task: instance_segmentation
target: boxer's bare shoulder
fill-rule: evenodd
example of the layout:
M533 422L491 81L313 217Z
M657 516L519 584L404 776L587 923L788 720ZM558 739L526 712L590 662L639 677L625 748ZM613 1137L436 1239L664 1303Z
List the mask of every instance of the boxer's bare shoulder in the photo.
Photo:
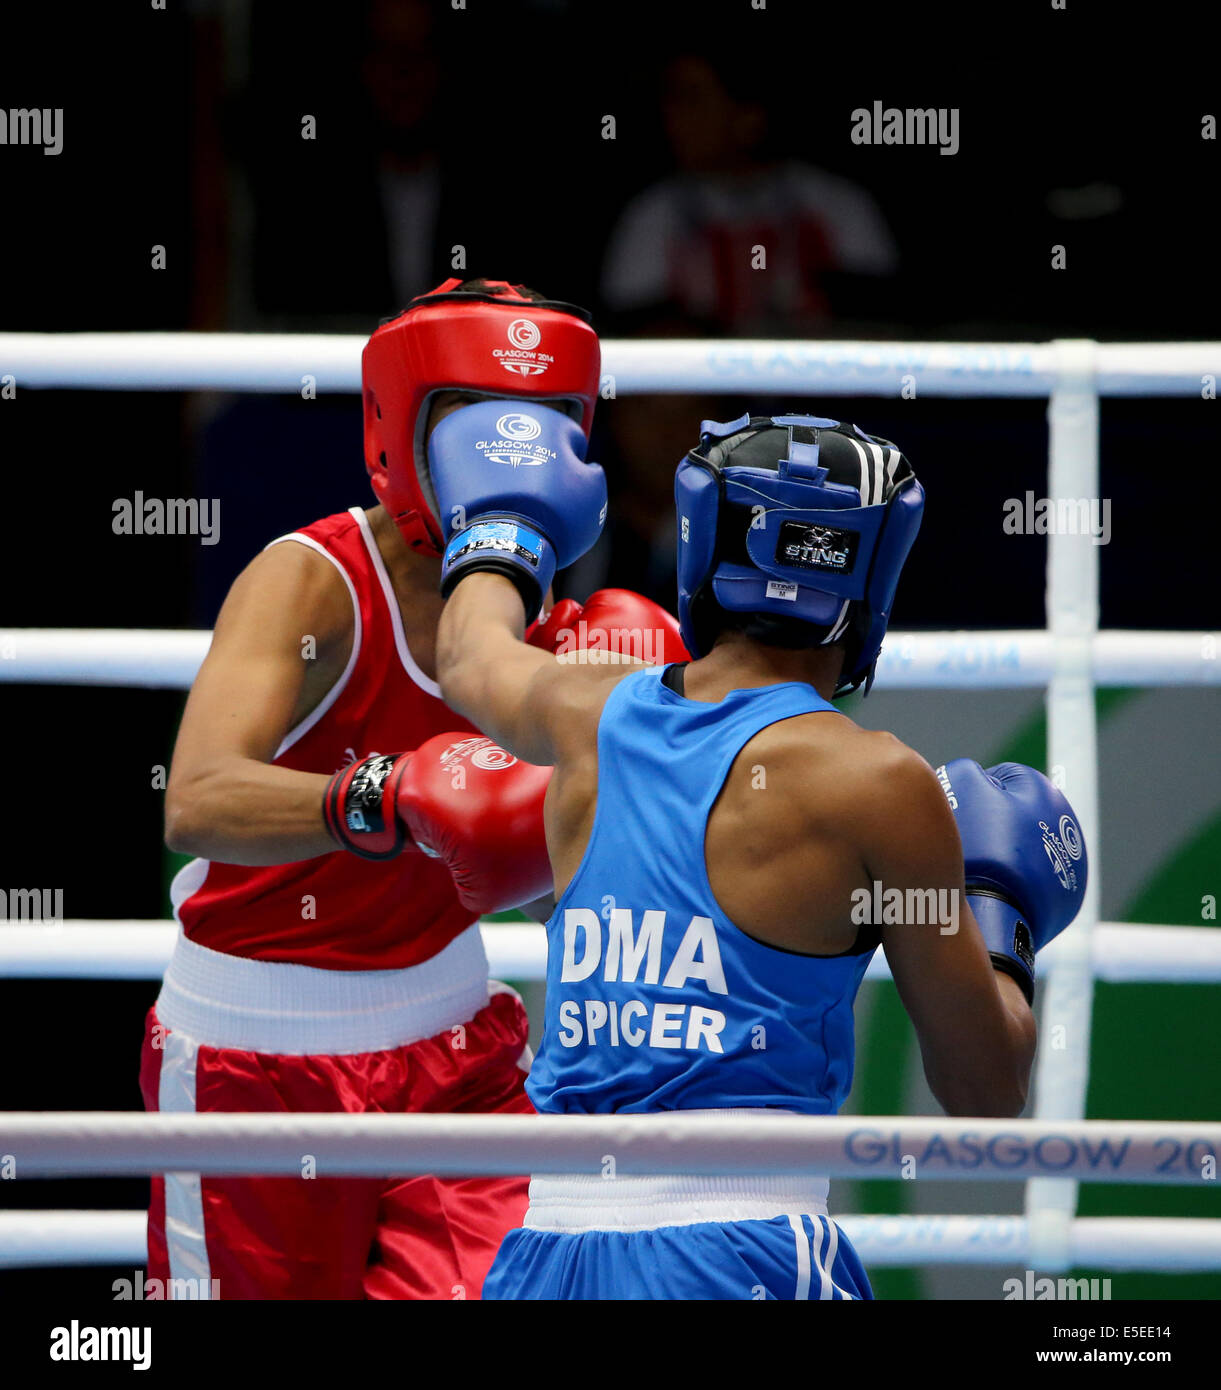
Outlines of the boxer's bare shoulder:
M351 597L335 566L308 546L285 541L259 553L234 580L217 619L209 651L193 684L176 746L175 768L178 781L186 780L193 766L209 765L219 755L235 753L269 762L284 735L315 709L342 673L354 641L354 617Z
M212 649L221 663L230 660L247 666L252 659L281 657L300 678L290 725L308 716L340 677L349 658L355 634L354 604L343 578L334 563L307 545L286 541L263 550L241 572L231 588L217 620Z
M845 814L858 815L862 807L882 796L901 798L930 783L936 789L935 777L923 758L891 733L864 729L839 712L823 711L781 720L763 729L744 746L730 774L727 789L748 776L758 780L760 767L772 787L808 829L827 821L841 822Z
M790 949L829 955L852 948L858 931L851 917L852 894L877 876L878 848L919 824L944 834L949 813L932 769L919 755L891 734L864 730L836 711L796 716L768 726L746 744L733 763L708 822L705 849L711 884L722 908L736 923L769 943Z

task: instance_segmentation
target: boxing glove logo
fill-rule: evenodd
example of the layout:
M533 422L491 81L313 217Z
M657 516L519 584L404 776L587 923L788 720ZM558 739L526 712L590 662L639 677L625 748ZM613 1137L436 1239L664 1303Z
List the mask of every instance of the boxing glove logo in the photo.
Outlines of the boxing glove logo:
M487 460L515 468L521 466L538 466L556 458L556 453L542 444L531 443L543 432L537 418L521 413L506 413L496 421L496 439L477 440L476 447Z
M1044 850L1061 885L1066 891L1075 892L1079 889L1078 876L1072 864L1081 858L1082 850L1079 829L1069 815L1061 815L1058 832L1052 830L1045 821L1039 822Z
M1063 814L1059 822L1059 834L1064 847L1071 859L1075 861L1081 858L1082 846L1079 828L1069 815Z
M958 800L952 789L952 784L944 764L936 768L936 775L951 809L957 811L959 804Z
M541 427L535 418L521 413L504 414L498 419L496 427L498 432L509 439L520 440L531 440L537 438L541 431Z
M439 760L445 770L450 773L458 763L469 756L472 766L488 771L500 771L512 766L518 761L516 757L486 737L473 737L447 747L441 754Z

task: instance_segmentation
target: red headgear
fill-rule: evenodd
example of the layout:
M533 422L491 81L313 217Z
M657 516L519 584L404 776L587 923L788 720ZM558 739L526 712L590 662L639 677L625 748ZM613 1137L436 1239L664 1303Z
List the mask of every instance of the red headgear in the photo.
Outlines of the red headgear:
M459 291L460 280L450 278L436 289L413 300L404 312L377 328L362 353L365 459L374 492L393 518L411 548L440 555L444 539L429 471L425 437L430 397L440 390L458 390L486 397L511 397L556 403L579 421L588 439L599 385L600 355L598 339L584 310L556 301L531 299L506 282L488 281L485 292Z

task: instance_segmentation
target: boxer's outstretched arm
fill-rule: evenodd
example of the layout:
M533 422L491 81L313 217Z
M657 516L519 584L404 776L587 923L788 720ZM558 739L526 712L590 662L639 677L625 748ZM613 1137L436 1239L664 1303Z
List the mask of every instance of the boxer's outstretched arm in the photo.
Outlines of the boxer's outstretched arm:
M868 799L863 849L867 871L886 888L944 891L956 914L946 931L941 923L911 922L884 926L883 945L900 997L916 1029L929 1087L949 1115L1008 1117L1017 1115L1024 1108L1036 1041L1034 1018L1017 983L995 971L966 898L962 850L955 820L935 776L923 759L896 741L876 796Z
M598 716L615 680L628 673L622 668L562 664L552 654L523 643L525 608L515 584L500 574L479 572L463 577L444 607L438 630L437 676L446 704L466 716L496 742L525 761L546 767L562 763L567 752L596 738Z

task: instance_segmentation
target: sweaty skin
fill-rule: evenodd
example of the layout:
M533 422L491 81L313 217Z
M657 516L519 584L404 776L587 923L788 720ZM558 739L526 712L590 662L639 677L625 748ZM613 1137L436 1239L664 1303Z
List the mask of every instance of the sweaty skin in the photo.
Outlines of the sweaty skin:
M709 818L705 847L710 883L722 911L743 930L767 944L819 956L850 949L859 928L851 920L853 889L872 887L958 890L959 930L943 936L936 924L883 926L883 948L919 1040L928 1084L948 1114L1002 1117L1019 1114L1025 1101L1036 1037L1033 1016L1016 982L994 971L965 896L961 846L954 817L928 763L890 734L862 730L840 713L795 716L764 729L740 751ZM633 666L568 665L521 642L525 611L513 585L501 576L478 572L461 581L444 609L438 633L437 676L447 702L521 759L555 767L546 802L546 831L558 898L577 870L591 834L597 793L597 724L607 697ZM686 698L715 704L730 691L802 679L829 699L843 659L839 648L784 652L730 632L684 673Z

